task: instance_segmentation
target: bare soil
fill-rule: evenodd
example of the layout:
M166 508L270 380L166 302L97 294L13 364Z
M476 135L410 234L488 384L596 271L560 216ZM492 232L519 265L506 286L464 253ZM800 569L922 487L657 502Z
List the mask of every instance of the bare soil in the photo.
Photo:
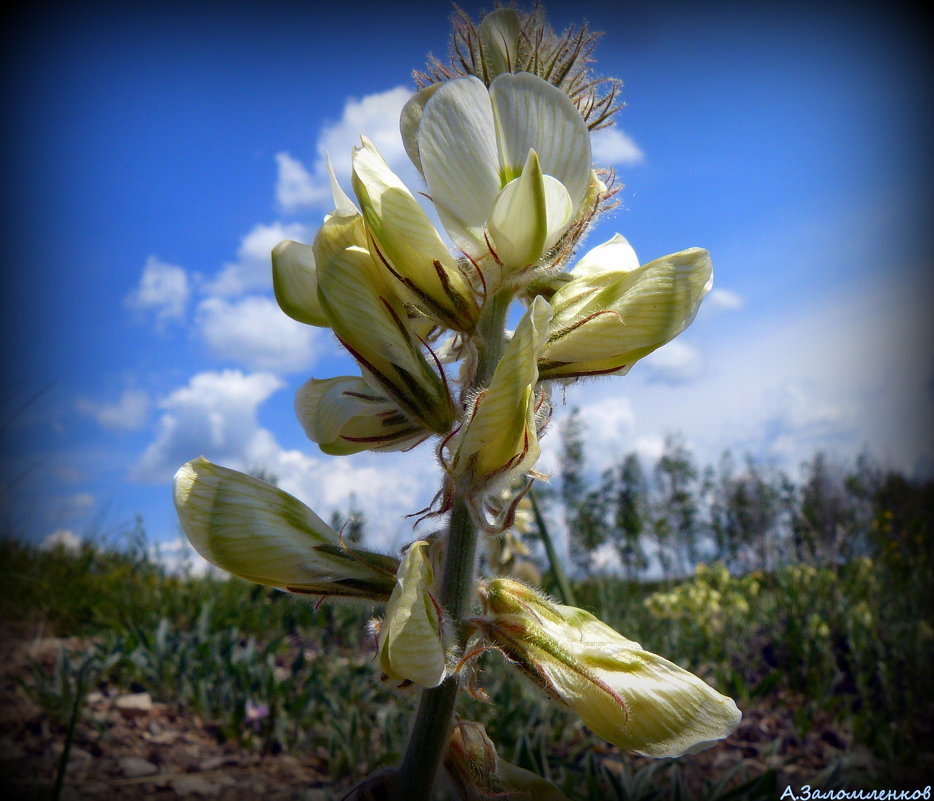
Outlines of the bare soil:
M71 747L61 798L70 801L85 799L96 801L147 799L154 801L216 799L220 801L338 801L354 786L351 778L333 779L324 773L324 757L313 754L262 754L231 742L221 743L210 725L196 717L182 715L170 704L112 687L103 687L89 694ZM786 786L799 787L812 781L823 769L844 760L847 765L873 768L871 756L853 744L850 733L828 721L811 729L803 738L795 730L791 704L778 697L765 704L744 710L743 722L733 736L713 749L680 760L685 787L689 798L741 762L749 777L775 770L778 797ZM60 647L81 648L81 641L6 631L0 640L0 653L3 663L0 678L0 786L6 799L49 799L66 737L66 726L53 721L24 691L19 681L28 676L31 660L51 667ZM600 756L611 770L635 769L644 759L623 754L608 746Z

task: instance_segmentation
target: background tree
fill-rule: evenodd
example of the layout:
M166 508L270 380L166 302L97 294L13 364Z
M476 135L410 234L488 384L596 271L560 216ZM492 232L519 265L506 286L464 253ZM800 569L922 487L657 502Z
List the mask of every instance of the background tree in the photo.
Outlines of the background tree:
M681 434L669 434L666 438L663 452L656 463L654 472L657 490L655 506L655 530L659 548L659 556L663 563L663 569L676 566L685 573L700 559L698 488L699 471L691 453L688 449Z

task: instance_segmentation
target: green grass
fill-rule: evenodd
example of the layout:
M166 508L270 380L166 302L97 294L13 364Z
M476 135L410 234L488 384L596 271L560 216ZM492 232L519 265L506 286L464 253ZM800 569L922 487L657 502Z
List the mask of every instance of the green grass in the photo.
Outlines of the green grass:
M62 654L51 668L35 665L23 685L60 732L66 729L82 688L102 683L143 692L207 722L219 738L268 752L315 752L333 777L359 776L395 762L403 751L413 699L394 695L380 685L366 621L381 610L365 605L316 603L238 581L168 575L139 548L117 551L85 547L80 553L42 552L11 540L0 543L3 620L41 620L59 634L85 636L91 648ZM758 705L788 709L802 738L821 721L831 720L851 733L857 745L874 757L872 772L857 779L877 787L910 774L930 741L934 709L926 689L934 639L934 622L923 602L932 579L931 561L921 548L910 563L892 558L860 559L834 569L792 565L769 574L731 576L721 567L702 568L695 577L677 584L631 584L609 577L576 584L578 602L642 645L698 672L735 697L742 708ZM547 776L582 801L612 799L693 798L678 761L629 759L590 735L573 715L548 703L521 682L501 656L489 652L480 657L478 682L492 703L467 698L460 708L464 717L482 722L504 758ZM739 765L709 778L699 792L703 798L776 798L776 772ZM830 768L821 787L852 786L857 776L842 763Z

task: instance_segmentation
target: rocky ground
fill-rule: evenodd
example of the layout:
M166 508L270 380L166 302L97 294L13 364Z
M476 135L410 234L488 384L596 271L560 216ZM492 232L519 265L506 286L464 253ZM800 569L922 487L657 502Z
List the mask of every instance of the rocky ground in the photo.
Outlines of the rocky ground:
M90 693L70 751L61 799L126 800L213 799L220 801L338 801L352 786L348 779L336 783L323 772L324 760L314 755L264 755L231 743L221 744L203 720L178 714L171 705L153 700L149 695L105 687ZM852 744L848 733L831 725L815 726L803 739L796 734L789 709L775 703L745 710L743 722L733 737L715 749L682 760L683 776L688 791L708 785L741 761L751 776L775 769L779 795L786 785L798 787L809 782L829 765L841 762L870 765L870 757ZM50 637L34 638L7 636L2 643L4 664L0 692L0 787L6 788L5 799L48 799L65 740L64 727L50 721L44 711L27 696L19 681L27 676L31 659L51 666L61 646L79 647L81 642ZM610 769L621 770L627 757L610 749L602 756Z

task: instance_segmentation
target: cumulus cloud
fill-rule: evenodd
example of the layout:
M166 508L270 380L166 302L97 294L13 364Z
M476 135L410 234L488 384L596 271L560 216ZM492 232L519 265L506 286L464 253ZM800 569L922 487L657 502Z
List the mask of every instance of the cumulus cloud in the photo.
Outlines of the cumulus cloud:
M150 408L150 398L145 391L138 389L128 389L123 392L118 400L112 403L95 401L88 399L79 399L78 404L79 411L92 416L104 428L115 430L131 431L138 430L146 424Z
M188 383L172 392L159 404L162 412L155 437L132 470L132 478L146 483L168 483L180 465L199 455L239 471L260 472L275 479L278 486L303 501L326 521L334 510L347 514L352 494L367 518L367 530L374 546L395 547L412 538L412 523L404 517L428 504L441 478L430 448L423 447L410 453L373 454L364 453L338 458L322 455L311 442L306 450L283 448L271 431L259 423L259 409L284 383L271 373L245 373L235 370L195 374Z
M236 363L250 369L289 373L308 369L314 361L316 340L319 335L318 329L298 323L285 315L273 299L263 296L249 296L236 301L230 301L217 297L206 298L199 306L196 319L201 337L215 358Z
M280 152L275 155L278 167L278 177L276 187L276 195L278 203L286 210L293 210L299 208L313 206L325 206L330 200L330 193L327 186L322 184L320 179L312 175L299 160L295 159L288 152Z
M277 221L270 224L259 223L250 230L241 241L235 262L227 263L213 281L208 282L203 289L206 294L222 297L234 297L256 289L270 289L272 285L271 264L271 249L285 238L304 242L309 240L312 231L308 226L298 223L285 223Z
M164 483L169 481L181 464L199 455L227 464L234 463L246 470L255 455L266 451L270 433L258 425L257 407L283 386L282 380L269 372L247 374L235 369L216 372L203 372L192 377L187 385L175 390L158 404L162 412L154 439L132 470L132 479L149 483Z
M629 166L642 163L646 156L633 139L617 127L617 126L597 130L592 136L592 150L594 162L600 166Z
M698 320L705 321L718 316L722 313L737 311L745 305L745 299L740 295L732 290L720 288L713 288L704 299L698 313Z
M290 211L309 207L327 211L332 205L326 158L329 153L336 174L347 190L349 186L352 148L360 144L360 134L365 135L372 141L393 170L414 190L422 181L406 156L399 131L399 119L402 108L411 96L411 90L401 85L385 91L347 100L340 119L323 127L317 140L315 161L310 169L287 152L280 152L276 156L278 166L277 199L284 210Z
M66 553L76 554L81 550L82 540L71 529L58 529L44 538L40 546L41 550L49 551L58 548L62 548Z
M668 343L647 356L632 369L636 370L645 371L649 380L675 384L682 384L696 379L702 373L703 363L701 355L696 348L679 340L675 340Z
M161 329L171 322L181 320L185 313L190 295L190 288L187 273L183 268L163 262L158 257L150 255L144 267L138 286L124 299L129 308L146 315L153 315L157 326Z

